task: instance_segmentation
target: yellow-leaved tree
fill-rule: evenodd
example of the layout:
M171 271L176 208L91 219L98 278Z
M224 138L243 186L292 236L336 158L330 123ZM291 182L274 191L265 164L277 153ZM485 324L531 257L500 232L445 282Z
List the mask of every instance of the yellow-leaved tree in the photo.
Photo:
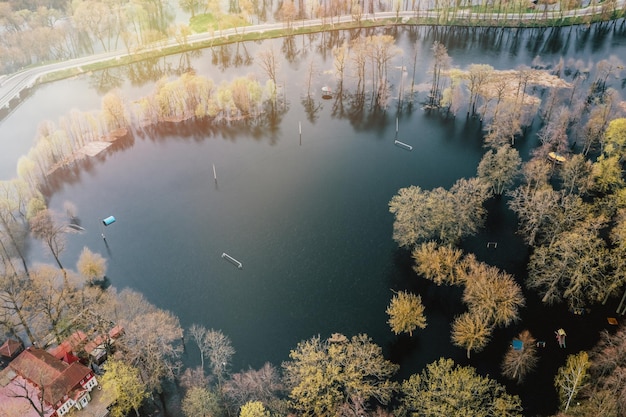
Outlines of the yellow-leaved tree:
M149 394L144 383L141 380L139 370L131 365L113 359L109 359L104 366L105 373L100 382L103 389L103 394L109 401L113 402L110 411L112 417L125 417L130 410L134 410L137 416L139 416L139 408L144 400Z
M242 406L240 412L239 417L270 417L270 413L264 406L262 402L258 401L250 401Z
M386 311L390 317L388 322L394 334L407 333L411 336L413 331L417 328L424 329L427 325L424 313L424 307L421 300L421 296L402 291L394 295L389 306Z
M390 401L397 384L390 379L399 367L383 357L381 348L377 345L365 334L356 335L350 339L340 334L335 334L326 341L317 336L299 343L297 347L290 352L290 360L284 363L284 380L290 391L291 406L302 416L330 417L338 415L341 408L348 407L358 413L365 414L365 405L371 400L375 400L382 404L386 404Z

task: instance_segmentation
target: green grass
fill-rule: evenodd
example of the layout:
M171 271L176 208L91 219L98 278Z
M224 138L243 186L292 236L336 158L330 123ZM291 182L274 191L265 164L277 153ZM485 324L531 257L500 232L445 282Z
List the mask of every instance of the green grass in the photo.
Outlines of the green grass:
M238 27L249 26L248 22L240 16L227 14L219 16L218 18L212 14L201 14L193 17L190 21L190 28L197 33L208 32L212 30L223 30Z

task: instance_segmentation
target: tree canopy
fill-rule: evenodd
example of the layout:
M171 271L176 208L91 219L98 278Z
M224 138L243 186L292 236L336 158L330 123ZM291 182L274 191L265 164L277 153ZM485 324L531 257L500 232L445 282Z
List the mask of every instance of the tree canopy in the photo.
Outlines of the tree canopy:
M572 309L581 308L589 304L603 301L620 284L610 271L611 265L611 258L605 242L599 235L599 226L594 219L581 223L571 230L560 233L553 243L536 248L531 255L528 266L527 287L538 290L544 303L552 304L565 300Z
M488 377L483 377L477 374L473 367L456 365L453 360L442 358L430 364L419 374L415 374L402 383L402 392L403 396L401 400L400 415L408 417L468 417L489 417L493 416L512 417L522 417L522 409L519 397L508 394L503 386Z
M341 406L347 403L356 403L374 400L387 405L397 384L389 379L397 371L398 366L386 360L382 354L382 349L365 334L360 334L348 339L344 335L336 334L331 339L323 340L318 336L299 343L297 347L290 352L290 360L283 364L285 381L290 390L291 406L304 416L334 417Z
M129 411L134 410L137 416L139 416L139 408L143 402L149 395L145 385L141 380L139 370L131 365L124 363L126 362L110 359L104 365L105 373L100 382L103 388L105 396L111 399L114 403L110 410L112 417L125 417Z
M479 178L489 184L494 194L498 195L502 195L504 191L512 185L520 171L521 159L517 150L508 145L501 145L495 152L492 150L487 151L479 163L477 173Z
M486 213L483 204L490 195L487 184L475 178L458 180L449 190L439 187L429 191L425 190L418 186L402 187L389 203L389 211L395 215L393 230L393 239L402 247L411 248L422 241L435 240L443 244L456 244L464 237L475 234L483 224Z
M407 333L412 336L413 331L417 328L425 328L427 324L424 314L424 307L421 301L421 297L404 291L400 291L394 295L389 306L386 311L390 317L388 322L394 334Z

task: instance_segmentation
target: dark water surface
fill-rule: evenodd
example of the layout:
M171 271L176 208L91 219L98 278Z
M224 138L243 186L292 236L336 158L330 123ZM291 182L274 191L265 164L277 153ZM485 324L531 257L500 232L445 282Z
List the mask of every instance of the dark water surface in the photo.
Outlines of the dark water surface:
M221 330L231 338L237 351L232 370L261 366L266 360L279 365L300 340L319 334L326 338L333 332L369 334L393 360L401 364L403 378L443 355L474 366L494 377L511 338L524 328L549 343L543 352L539 370L524 387L510 387L522 395L529 415L554 411L557 399L552 388L552 377L567 355L592 346L606 322L606 312L599 309L579 318L560 308L544 309L531 294L520 325L496 332L488 349L467 361L463 351L450 345L450 322L463 311L457 290L431 286L413 274L409 253L398 249L391 237L393 220L386 205L399 188L415 184L426 189L451 186L457 178L474 176L483 151L478 122L428 115L418 108L400 115L398 139L413 145L412 153L394 145L396 111L393 103L385 114L355 118L333 118L331 102L315 97L319 109L313 116L305 112L300 100L306 92L302 75L312 58L320 68L315 80L315 91L331 81L332 55L321 46L349 33L295 38L292 46L274 39L275 47L291 51L280 68L289 108L276 130L223 129L191 123L138 134L98 155L82 170L54 178L58 183L49 205L59 210L66 199L75 203L86 233L71 236L62 259L68 266L74 264L83 245L108 257L108 277L115 288L135 288L159 307L177 314L185 328L194 323ZM427 83L431 43L437 38L447 45L455 66L483 63L502 69L530 64L538 55L546 65L556 62L561 56L593 62L613 54L626 58L626 38L622 22L608 32L600 27L549 30L484 30L400 29L396 36L405 53L393 65L408 65L415 46L419 52L416 83ZM1 178L13 176L15 160L28 149L36 128L34 120L53 119L74 107L84 110L99 108L98 84L105 78L102 73L42 86L0 126ZM516 220L502 200L492 200L486 231L464 243L465 249L523 279L527 250L515 234ZM410 288L424 297L428 327L411 337L395 337L389 330L385 311L394 290ZM206 50L188 61L197 72L218 80L258 71L256 64L229 66ZM145 95L152 84L120 80L119 85L130 98ZM569 331L568 350L559 350L551 333L560 326ZM113 214L118 221L105 229L108 245L100 238L100 219ZM531 136L516 145L524 156L537 144ZM220 257L224 251L243 263L242 271ZM196 365L197 357L194 347L188 346L187 364ZM244 45L250 57L268 43ZM177 56L159 62L174 68L182 62ZM485 248L488 241L499 242L496 250ZM213 178L212 163L217 167L217 185ZM42 259L37 246L32 258ZM297 134L301 122L302 138Z

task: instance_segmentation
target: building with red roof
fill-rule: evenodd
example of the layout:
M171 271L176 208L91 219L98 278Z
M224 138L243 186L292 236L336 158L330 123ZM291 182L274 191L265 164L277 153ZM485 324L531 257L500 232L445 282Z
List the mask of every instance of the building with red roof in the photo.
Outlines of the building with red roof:
M23 346L22 342L12 339L7 339L4 344L0 348L0 356L8 359L12 359L23 350Z
M63 359L68 353L73 354L80 351L83 347L87 340L87 336L84 332L80 331L76 331L56 347L48 349L51 354L58 359Z
M7 369L13 372L6 374L20 377L39 392L38 397L44 404L52 410L51 417L62 416L69 412L72 408L81 409L87 406L91 398L90 393L98 384L93 372L88 368L77 361L70 364L56 358L51 354L41 349L31 347L25 350L10 363ZM0 386L0 391L4 388Z

